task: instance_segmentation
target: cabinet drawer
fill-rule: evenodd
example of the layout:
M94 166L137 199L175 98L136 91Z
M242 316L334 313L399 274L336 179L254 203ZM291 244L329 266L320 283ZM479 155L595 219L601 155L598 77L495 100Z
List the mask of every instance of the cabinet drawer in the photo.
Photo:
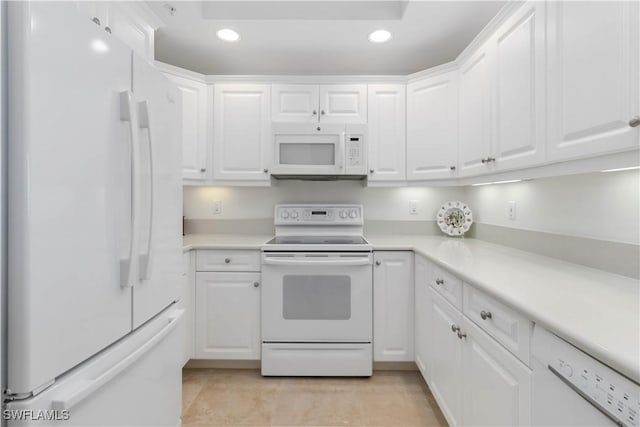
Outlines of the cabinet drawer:
M519 313L499 302L485 293L470 285L464 283L464 314L486 332L527 365L529 365L530 355L530 342L532 323Z
M260 252L251 250L198 250L196 257L196 271L260 271Z
M450 303L459 310L462 310L462 281L456 277L439 267L435 267L431 281L431 286Z

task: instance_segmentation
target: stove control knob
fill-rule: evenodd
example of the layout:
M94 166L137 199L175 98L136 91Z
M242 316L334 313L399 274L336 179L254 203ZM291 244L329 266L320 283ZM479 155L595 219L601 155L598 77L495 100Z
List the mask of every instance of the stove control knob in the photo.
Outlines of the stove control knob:
M289 212L287 211L282 211L280 215L282 217L280 218L287 219L289 216Z
M347 212L343 210L342 212L341 210L339 216L344 219L347 218Z
M349 218L355 219L357 216L357 211L353 210L354 211L351 211L349 216L351 217Z
M291 218L295 219L298 218L299 215L297 211L293 211L291 214Z

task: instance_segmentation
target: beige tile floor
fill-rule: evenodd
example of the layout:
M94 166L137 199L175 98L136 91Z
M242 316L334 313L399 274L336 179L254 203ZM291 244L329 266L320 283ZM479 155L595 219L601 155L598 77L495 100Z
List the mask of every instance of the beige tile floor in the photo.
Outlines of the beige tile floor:
M183 374L183 427L238 426L383 426L387 427L448 426L425 383L417 372L397 371L375 371L372 378L265 378L256 370L184 369Z

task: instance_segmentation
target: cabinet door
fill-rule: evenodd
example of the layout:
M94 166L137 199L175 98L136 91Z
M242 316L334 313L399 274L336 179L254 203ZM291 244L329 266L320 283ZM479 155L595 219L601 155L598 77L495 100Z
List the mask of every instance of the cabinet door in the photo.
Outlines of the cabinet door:
M268 181L271 150L270 119L269 109L270 105L270 85L234 84L219 84L214 87L214 178L218 180L259 181Z
M443 179L456 177L458 147L458 106L457 71L455 71L411 83L407 87L407 180Z
M324 85L320 86L320 121L323 123L367 123L367 85Z
M368 85L368 123L369 177L369 181L405 181L405 110L406 106L405 95L405 85Z
M490 157L491 143L490 85L489 48L483 47L461 66L460 72L459 147L459 172L461 176L476 175L491 172L491 163L485 160Z
M413 252L399 251L377 251L374 255L375 264L373 277L374 285L374 320L373 339L374 361L414 361L413 337Z
M182 99L182 174L184 179L205 179L207 171L207 129L206 125L207 117L207 86L203 83L169 74L166 74L167 78L179 87Z
M431 298L431 333L432 343L430 377L430 388L449 424L453 426L461 425L462 405L462 373L461 369L462 363L462 352L461 341L458 337L455 329L461 326L462 315L431 288L429 294Z
M496 160L496 169L502 170L525 166L534 166L544 161L545 137L544 133L545 107L544 101L545 91L544 81L545 39L544 2L529 2L524 5L500 27L495 36L494 46L495 56L493 71L495 84L493 92L494 112L494 128L491 154Z
M272 106L271 113L273 122L317 122L319 115L319 87L316 85L272 85Z
M429 381L430 375L430 347L431 303L429 291L429 285L432 274L433 264L429 262L426 258L416 254L414 262L415 266L414 271L414 293L415 297L414 312L414 334L415 362L426 381Z
M260 359L260 273L221 273L199 272L196 275L196 357L202 359L244 359L255 360Z
M462 328L466 336L463 343L463 366L464 390L463 395L464 409L463 420L465 425L500 426L530 426L531 399L531 370L470 321L465 318Z
M640 3L636 1L587 1L583 2L548 2L548 114L548 151L550 160L589 156L597 153L617 151L638 146L640 139L640 127L629 127L631 117L640 115L639 106L639 61L640 51L638 29Z

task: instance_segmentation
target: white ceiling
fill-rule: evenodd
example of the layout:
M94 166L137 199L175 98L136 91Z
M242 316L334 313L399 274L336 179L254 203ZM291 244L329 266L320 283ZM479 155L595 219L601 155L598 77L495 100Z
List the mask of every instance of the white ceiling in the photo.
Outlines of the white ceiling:
M388 1L373 10L374 2L344 2L344 14L351 19L335 19L335 8L322 7L336 2L300 1L292 2L280 1L246 2L235 0L209 3L199 2L149 2L150 6L167 24L156 32L155 50L157 60L205 74L362 75L405 75L448 62L454 59L504 5L505 1L401 1L391 8ZM393 35L392 41L382 44L371 44L366 37L375 29L388 29ZM240 41L233 43L223 42L214 35L220 28L232 28L241 35ZM362 10L360 14L353 7L355 3ZM168 4L176 8L172 16ZM209 19L204 16L216 16L220 19Z

